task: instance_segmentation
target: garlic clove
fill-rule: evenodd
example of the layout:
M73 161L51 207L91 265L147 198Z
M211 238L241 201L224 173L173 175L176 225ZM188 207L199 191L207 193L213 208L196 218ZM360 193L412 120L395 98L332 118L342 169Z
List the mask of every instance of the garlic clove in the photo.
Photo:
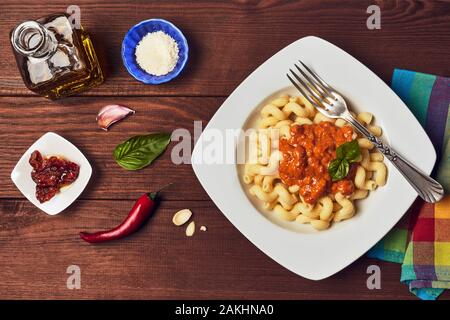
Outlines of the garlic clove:
M110 126L116 122L121 120L131 114L135 114L135 111L124 106L115 104L107 105L102 108L99 112L96 118L97 123L103 130L107 131Z
M186 236L190 237L194 235L195 231L195 222L193 221L191 222L190 222L186 229Z
M207 231L207 227L203 225L200 227L200 229L201 231L206 232Z
M172 221L176 226L180 226L184 224L189 220L192 215L192 214L191 210L187 209L183 209L175 213L175 214L173 217Z

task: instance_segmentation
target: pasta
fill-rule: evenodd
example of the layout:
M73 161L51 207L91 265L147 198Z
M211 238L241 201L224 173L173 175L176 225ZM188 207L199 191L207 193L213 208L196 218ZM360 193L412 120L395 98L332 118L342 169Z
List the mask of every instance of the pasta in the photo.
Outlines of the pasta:
M341 207L335 214L334 218L333 219L334 222L338 222L347 219L351 218L354 214L355 213L355 209L354 205L352 201L348 199L340 193L337 193L335 197L337 202Z
M360 148L365 149L371 150L374 147L371 141L366 138L358 138L357 140Z
M274 117L271 116L263 118L261 122L260 123L259 128L266 128L274 126L279 121Z
M355 215L356 211L355 201L367 198L371 192L385 185L387 180L387 170L382 153L375 151L373 143L369 140L356 134L346 121L339 119L331 119L316 111L314 107L303 97L291 97L287 95L283 95L266 104L261 110L257 130L249 136L249 155L244 167L242 179L245 184L249 185L249 193L260 201L265 209L270 210L281 219L301 224L309 224L316 230L326 230L334 223L350 219ZM330 128L336 132L342 133L345 141L338 144L356 139L361 155L351 163L351 168L346 177L333 183L328 175L329 186L323 190L329 191L318 194L315 199L304 186L286 180L286 174L279 167L286 154L279 148L289 139L294 138L298 128L324 124L323 128ZM368 111L353 115L373 134L378 137L382 135L382 128L374 124L374 116ZM322 151L313 149L320 161L327 163L332 160L327 158L325 152L328 147ZM334 143L337 147L338 143L336 139Z
M372 191L376 189L377 185L375 181L368 179L366 179L366 170L361 166L359 164L356 170L354 182L356 187L359 189L364 190L368 190Z

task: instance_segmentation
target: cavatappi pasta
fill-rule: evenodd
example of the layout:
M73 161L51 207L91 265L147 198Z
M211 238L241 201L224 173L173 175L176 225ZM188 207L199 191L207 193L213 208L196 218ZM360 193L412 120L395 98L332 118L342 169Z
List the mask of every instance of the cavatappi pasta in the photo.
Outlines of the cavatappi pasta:
M304 97L293 97L286 95L282 95L263 107L257 129L249 136L249 155L244 166L243 179L244 183L249 185L249 193L263 203L264 208L270 210L282 219L302 224L310 224L315 230L324 230L329 228L331 224L352 218L355 214L355 201L367 198L370 192L386 184L387 170L383 155L377 151L369 140L356 134L350 126L342 119L330 119L319 113ZM336 146L343 142L356 139L360 149L361 157L353 163L345 181L339 185L328 177L328 185L325 192L319 192L314 196L309 192L308 185L300 185L292 181L285 181L280 174L280 161L292 155L280 151L280 147L302 126L318 130L322 127L336 133ZM373 114L366 112L353 115L373 134L378 137L382 135L382 128L373 124ZM330 160L324 152L323 156L313 145L310 150L317 151L318 161L323 165ZM307 152L303 159L309 160ZM331 124L321 124L326 122Z

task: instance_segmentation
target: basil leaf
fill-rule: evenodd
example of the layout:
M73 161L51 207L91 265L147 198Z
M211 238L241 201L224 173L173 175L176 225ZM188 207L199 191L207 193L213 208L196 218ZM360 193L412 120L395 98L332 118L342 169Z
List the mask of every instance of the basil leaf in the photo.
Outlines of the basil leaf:
M160 155L163 153L170 141L171 135L167 133L152 133L154 134L141 135L132 137L117 146L114 151L114 157L117 163L126 170L138 170L148 165Z
M349 171L350 166L349 162L345 159L341 158L339 158L332 160L329 164L328 168L328 172L330 175L333 181L337 181L342 179L346 177Z
M361 153L360 150L357 140L356 139L349 142L347 142L339 146L336 150L336 158L339 159L345 159L350 163L355 162L359 158Z
M330 162L328 167L328 171L333 181L341 180L347 176L350 168L350 163L354 162L358 160L361 154L359 146L357 140L352 140L352 141L344 143L336 149L336 158Z
M344 148L345 143L336 148L336 159L341 159L345 158L345 146Z

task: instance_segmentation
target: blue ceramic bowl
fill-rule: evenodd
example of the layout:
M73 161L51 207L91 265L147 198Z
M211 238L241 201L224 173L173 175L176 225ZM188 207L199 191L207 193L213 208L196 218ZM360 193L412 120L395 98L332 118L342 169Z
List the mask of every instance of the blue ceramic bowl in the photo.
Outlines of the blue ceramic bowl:
M181 31L174 25L172 23L162 19L149 19L141 22L132 27L126 34L122 43L122 60L128 72L136 79L146 84L159 84L167 82L173 79L179 75L185 66L188 59L188 50L189 52L187 41ZM174 69L166 75L158 76L152 75L143 70L136 61L135 50L138 44L146 34L158 31L163 31L174 39L178 46L179 52L179 59Z

